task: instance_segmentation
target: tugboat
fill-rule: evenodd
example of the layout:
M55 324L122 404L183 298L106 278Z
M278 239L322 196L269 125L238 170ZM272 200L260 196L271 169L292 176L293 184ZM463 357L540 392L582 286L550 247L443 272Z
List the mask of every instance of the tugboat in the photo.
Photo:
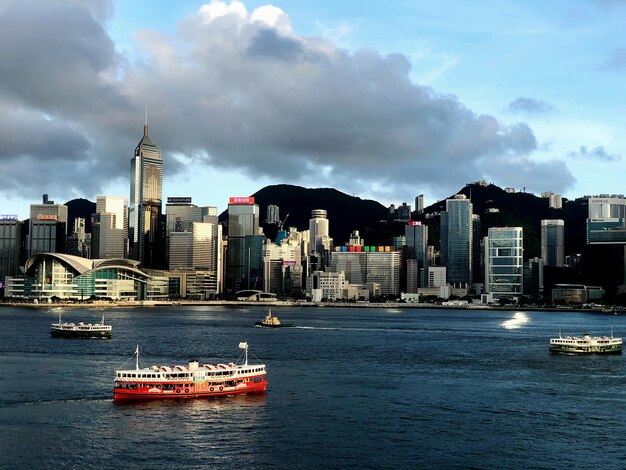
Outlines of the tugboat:
M282 324L279 318L271 314L271 308L265 318L261 321L255 322L255 326L274 328L287 327L294 327L294 324Z
M553 354L580 355L587 354L621 354L623 349L622 344L622 338L614 338L612 332L610 337L605 336L599 337L592 337L588 334L584 334L582 338L569 336L563 337L559 334L559 338L550 338L550 344L549 351Z
M77 324L73 323L63 322L60 313L58 323L51 324L51 337L74 338L95 338L110 339L112 335L112 325L104 325L104 313L99 323L90 323L78 322Z
M239 347L245 351L245 358L242 364L201 364L197 361L191 361L186 365L140 367L139 346L137 346L134 356L136 360L134 369L124 369L116 370L114 387L113 392L114 400L138 400L172 398L181 399L212 397L263 392L267 389L266 366L262 363L254 364L248 364L248 342L240 342Z

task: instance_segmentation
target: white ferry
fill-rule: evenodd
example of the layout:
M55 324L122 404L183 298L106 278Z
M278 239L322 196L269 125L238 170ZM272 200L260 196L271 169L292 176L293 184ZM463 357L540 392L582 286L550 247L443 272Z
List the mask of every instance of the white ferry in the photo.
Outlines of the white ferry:
M122 369L115 371L114 400L138 400L172 398L181 399L221 396L264 392L267 388L266 371L265 365L261 363L253 364L248 364L248 343L242 342L238 346L245 351L243 364L230 363L226 364L201 364L197 361L191 361L186 365L140 367L139 352L139 345L135 351L136 363L134 369Z
M63 322L60 313L58 323L51 324L51 337L74 338L97 338L110 339L112 335L112 325L104 325L104 313L99 323L85 323L81 321L77 323Z
M612 332L610 337L605 336L599 337L592 337L586 334L581 337L568 336L564 337L559 334L559 338L551 338L549 350L551 354L565 354L569 355L592 354L621 354L623 349L622 344L622 338L613 338Z

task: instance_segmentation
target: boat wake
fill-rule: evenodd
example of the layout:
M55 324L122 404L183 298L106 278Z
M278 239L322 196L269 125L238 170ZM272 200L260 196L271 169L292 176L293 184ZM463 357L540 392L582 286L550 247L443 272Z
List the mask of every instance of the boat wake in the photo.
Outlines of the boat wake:
M512 318L504 321L499 325L506 329L517 329L522 327L530 321L527 315L521 312L516 312Z
M406 328L367 328L333 327L325 327L303 326L295 326L294 329L318 330L335 331L363 331L386 332L414 332L414 329Z

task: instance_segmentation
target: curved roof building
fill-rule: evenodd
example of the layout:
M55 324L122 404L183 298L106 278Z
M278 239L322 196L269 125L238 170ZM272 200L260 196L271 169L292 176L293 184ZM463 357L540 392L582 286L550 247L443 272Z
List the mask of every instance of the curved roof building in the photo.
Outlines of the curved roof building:
M27 296L31 297L48 298L52 297L65 298L78 298L82 299L91 297L108 298L116 300L136 300L144 298L144 292L150 291L148 287L151 283L152 278L147 274L138 268L140 263L134 260L122 259L99 259L93 260L71 255L56 253L40 253L29 258L25 265L25 275L27 282L25 287Z

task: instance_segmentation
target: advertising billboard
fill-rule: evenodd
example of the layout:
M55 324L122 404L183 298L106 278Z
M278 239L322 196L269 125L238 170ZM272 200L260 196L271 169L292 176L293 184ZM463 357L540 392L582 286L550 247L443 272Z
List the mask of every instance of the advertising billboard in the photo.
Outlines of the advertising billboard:
M229 200L229 204L254 204L254 197L230 197Z

